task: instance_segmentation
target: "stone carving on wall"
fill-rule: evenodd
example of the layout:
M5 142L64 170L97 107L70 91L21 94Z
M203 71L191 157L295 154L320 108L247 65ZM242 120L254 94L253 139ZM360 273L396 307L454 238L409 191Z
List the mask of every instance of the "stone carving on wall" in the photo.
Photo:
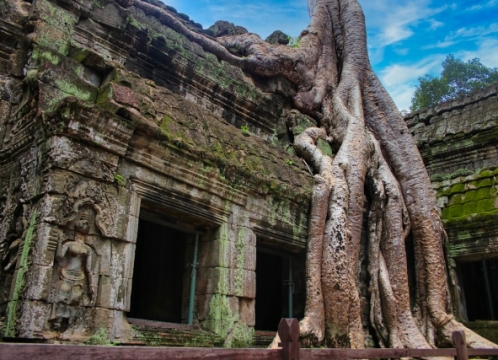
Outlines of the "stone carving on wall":
M19 254L22 247L23 239L26 228L27 222L23 215L24 211L18 207L12 215L13 219L11 228L8 235L5 237L4 241L0 242L0 314L3 314L5 309L4 306L8 300L13 278L14 271L15 271Z
M21 213L15 220L14 235L15 233L14 239L10 242L5 242L3 251L2 262L3 272L8 273L13 273L15 269L16 264L18 257L19 249L22 243L24 229L26 228L26 222Z
M63 219L58 222L64 224L68 220L63 220L75 215L75 210L81 203L91 203L93 208L96 212L94 219L94 224L104 237L113 237L117 232L117 222L116 217L117 215L118 201L115 194L108 188L103 188L100 182L92 180L83 180L79 177L75 176L68 176L64 187L64 191L67 196L58 211L57 218Z
M96 301L99 277L100 256L94 244L95 238L99 237L100 233L96 226L96 218L97 212L94 205L87 201L78 201L75 205L76 212L67 220L65 231L61 232L54 240L57 241L51 290L48 300L52 307L48 320L53 330L69 335L77 325L77 321L83 318L85 308L93 307Z

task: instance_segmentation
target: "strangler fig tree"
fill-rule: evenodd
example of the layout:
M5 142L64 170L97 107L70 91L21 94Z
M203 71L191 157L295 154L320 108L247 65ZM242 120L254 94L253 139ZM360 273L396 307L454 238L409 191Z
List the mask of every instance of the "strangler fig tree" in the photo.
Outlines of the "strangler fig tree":
M304 318L300 323L301 339L306 344L358 348L365 347L365 334L360 313L359 274L360 252L364 238L369 284L369 327L380 346L389 347L425 348L451 343L451 332L464 329L469 347L497 347L466 328L453 318L448 293L447 275L443 247L444 231L430 180L421 157L401 114L373 71L368 58L364 15L357 0L308 0L311 23L302 33L300 46L296 48L266 43L257 35L249 34L221 37L216 40L190 30L169 13L141 0L122 0L125 6L133 5L159 17L166 24L224 60L260 77L283 76L298 89L292 103L296 109L314 118L319 125L306 130L294 140L294 149L315 170L307 256L307 298ZM415 290L410 293L405 244L408 237L413 238L415 263ZM319 138L328 141L334 151L333 157L323 154L316 144Z

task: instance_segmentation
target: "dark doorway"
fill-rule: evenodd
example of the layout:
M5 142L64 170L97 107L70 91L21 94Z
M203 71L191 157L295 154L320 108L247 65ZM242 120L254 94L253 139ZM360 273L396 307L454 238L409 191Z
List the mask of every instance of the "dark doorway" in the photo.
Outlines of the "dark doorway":
M489 260L465 263L458 263L459 273L461 278L464 291L467 310L468 321L483 320L496 320L498 315L498 259Z
M256 266L256 303L255 307L256 315L256 322L255 329L262 330L276 331L281 318L286 316L284 313L287 307L285 305L286 294L284 291L284 274L287 275L284 271L284 259L280 256L261 251L257 251Z
M177 323L182 323L182 298L184 286L184 274L186 263L186 253L187 233L140 218L138 230L134 268L132 285L131 306L129 317L134 318Z

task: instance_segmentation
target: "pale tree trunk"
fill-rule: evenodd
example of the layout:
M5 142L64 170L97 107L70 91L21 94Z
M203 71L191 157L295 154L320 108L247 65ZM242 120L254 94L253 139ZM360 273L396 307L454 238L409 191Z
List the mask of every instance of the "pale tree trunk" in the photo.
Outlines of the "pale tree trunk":
M302 34L300 47L296 49L265 43L257 35L249 34L219 38L215 41L189 30L168 13L140 0L121 0L140 7L147 13L156 15L165 23L223 59L259 76L283 76L295 85L298 90L293 107L317 120L319 127L307 129L294 140L294 148L312 167L315 173L315 183L312 196L307 258L307 294L305 317L300 323L302 341L306 344L339 347L361 348L365 346L365 333L362 325L359 289L357 284L362 232L366 231L369 284L369 322L379 345L385 347L427 348L451 343L451 331L464 329L469 347L496 347L496 345L467 329L453 318L449 304L443 242L444 231L436 201L423 161L400 113L372 70L367 53L365 24L362 9L356 0L308 0L311 23ZM416 296L411 307L405 244L408 235L413 237L415 253ZM333 157L323 154L315 144L319 138L328 141L335 153ZM364 224L365 199L367 199L368 223Z

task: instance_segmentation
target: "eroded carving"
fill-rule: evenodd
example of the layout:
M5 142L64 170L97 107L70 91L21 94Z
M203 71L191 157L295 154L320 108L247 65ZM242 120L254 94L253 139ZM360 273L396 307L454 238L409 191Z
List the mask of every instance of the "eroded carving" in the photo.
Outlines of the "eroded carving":
M27 226L27 222L23 215L24 211L23 207L19 206L11 215L13 219L9 234L5 237L4 241L0 241L0 314L4 316L5 306L9 298L14 273L23 242L23 238Z
M62 205L58 210L58 217L61 224L67 223L67 219L74 217L77 209L84 203L91 203L93 208L96 212L94 220L94 224L103 236L108 237L113 237L112 234L116 234L117 230L116 228L117 224L116 216L117 214L118 202L116 195L107 189L103 189L101 183L91 180L82 182L81 178L74 176L69 176L66 181L64 190L67 196Z
M96 211L91 204L84 203L79 206L76 214L73 219L68 222L66 231L59 234L52 282L52 287L49 300L53 305L49 319L53 330L64 332L66 336L70 334L78 319L82 317L83 308L93 307L96 301L99 269L100 263L100 256L94 245L95 232L98 231L95 226Z
M14 232L15 233L14 240L10 242L4 242L5 250L3 251L2 262L3 271L6 273L11 273L14 271L16 263L18 258L19 250L23 240L23 233L26 226L26 220L20 215L16 218Z

